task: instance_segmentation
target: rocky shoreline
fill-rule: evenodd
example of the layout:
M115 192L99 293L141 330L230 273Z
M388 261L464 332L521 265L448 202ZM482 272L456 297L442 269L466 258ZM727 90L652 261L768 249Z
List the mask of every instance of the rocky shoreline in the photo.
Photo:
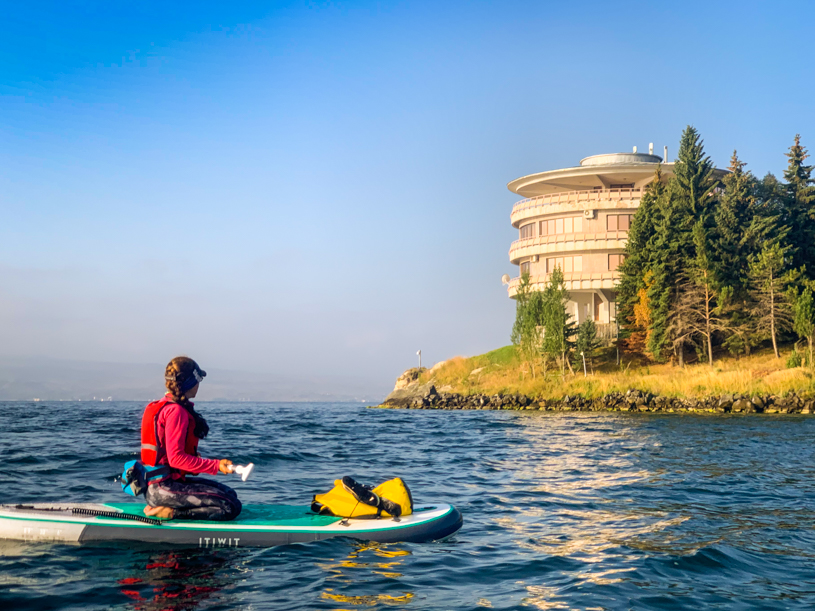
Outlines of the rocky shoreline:
M541 399L516 394L502 395L485 395L481 394L465 395L449 392L438 392L432 382L424 385L413 382L396 388L378 408L458 410L527 410L550 411L598 411L680 413L684 412L729 413L806 414L815 413L815 399L793 393L783 396L752 396L732 394L702 398L682 398L659 396L633 389L623 393L613 392L598 398L591 399L580 396L566 396L559 400Z

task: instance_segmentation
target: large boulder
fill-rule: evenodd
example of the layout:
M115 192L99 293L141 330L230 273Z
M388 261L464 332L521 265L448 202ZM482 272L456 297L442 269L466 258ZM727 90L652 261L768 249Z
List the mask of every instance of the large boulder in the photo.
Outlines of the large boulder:
M751 401L745 398L737 398L733 403L731 407L731 411L735 413L739 413L743 412L747 413L755 411L755 408Z
M726 411L731 409L735 400L734 396L731 394L726 394L721 396L718 402L718 407Z
M394 389L396 391L405 388L410 385L415 383L418 379L420 375L426 371L426 368L411 368L404 372L397 380Z
M428 370L431 374L435 372L445 365L447 361L440 361L434 365Z
M396 389L388 395L383 404L398 407L409 407L419 405L429 405L437 395L435 387L432 383L422 384L416 384L414 383L401 388Z

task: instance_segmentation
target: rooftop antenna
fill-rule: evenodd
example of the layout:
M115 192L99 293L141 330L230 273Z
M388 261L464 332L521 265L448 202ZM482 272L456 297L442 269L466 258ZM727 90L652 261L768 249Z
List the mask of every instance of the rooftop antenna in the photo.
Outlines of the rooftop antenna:
M501 281L503 285L509 285L510 280L510 276L508 274L504 274L501 278Z
M649 155L653 155L654 153L654 145L653 143L649 143Z

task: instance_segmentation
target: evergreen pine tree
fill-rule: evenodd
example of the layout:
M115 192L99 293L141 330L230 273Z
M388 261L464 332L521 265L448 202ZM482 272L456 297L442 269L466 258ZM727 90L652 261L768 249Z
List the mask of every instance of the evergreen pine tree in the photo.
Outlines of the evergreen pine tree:
M540 356L541 338L541 332L543 321L543 306L541 293L532 289L529 272L523 272L516 294L516 317L511 334L511 340L518 350L520 356L530 367L534 379L536 373L535 367Z
M768 217L777 217L780 223L786 224L788 220L786 217L786 207L784 199L785 193L785 188L772 173L768 172L764 177L755 183L755 192L756 198L757 214Z
M771 339L776 358L780 358L777 338L782 331L791 328L793 321L792 309L788 292L796 276L787 269L787 259L791 246L783 245L778 239L767 243L760 253L750 260L750 293L754 306L751 312L758 339Z
M806 276L811 279L815 279L815 187L811 175L813 167L803 164L809 156L806 149L800 143L800 135L796 135L794 142L787 154L789 161L788 167L784 174L785 181L784 198L787 225L790 229L789 238L792 248L792 267L803 269Z
M635 310L641 304L643 293L647 288L645 279L651 267L653 243L656 232L657 217L659 203L665 192L665 186L661 181L662 174L661 166L657 166L653 181L645 189L638 208L632 220L626 243L624 262L618 267L621 277L617 289L617 320L622 328L621 338L626 348L636 352L645 353L645 345L644 338L648 331L647 327L642 327L641 316L638 320Z
M688 126L683 133L680 145L677 161L674 167L674 176L669 187L672 205L684 209L686 222L685 228L690 230L693 223L691 219L698 219L705 213L710 211L715 200L715 189L719 183L714 174L715 168L711 159L704 152L703 143L696 128Z
M647 299L651 309L651 319L646 348L656 361L662 361L669 342L669 319L671 302L675 300L675 285L682 267L679 262L682 252L680 241L681 232L680 221L683 215L681 209L671 204L671 196L667 192L659 202L659 214L653 244L651 263L652 281L647 293Z
M733 354L743 353L748 354L756 341L750 316L751 306L749 294L749 260L760 252L766 240L772 236L778 221L777 182L771 174L762 181L757 181L749 171L745 171L746 164L740 160L735 150L728 168L730 172L722 179L723 189L714 213L714 230L711 236L711 244L720 283L719 309L726 324L726 335L723 341L725 347Z
M562 270L558 265L550 275L547 283L542 294L543 336L542 346L544 355L559 361L563 374L567 365L571 371L570 355L574 343L572 339L575 333L575 326L566 310L566 304L569 299L569 294L565 286L565 282Z
M719 265L722 284L733 288L737 294L746 289L748 264L745 251L748 246L746 233L753 220L756 196L754 185L755 180L750 172L744 170L746 164L740 160L734 150L729 167L730 173L723 178L723 190L714 214L715 224L715 237L712 244L713 254Z
M671 288L670 301L666 322L665 337L670 339L670 346L680 368L684 368L685 360L685 347L697 348L696 340L698 339L697 329L698 315L696 311L698 304L698 296L694 291L694 285L686 275L680 275Z
M796 296L794 304L794 329L800 338L807 340L809 352L809 367L815 367L815 301L813 298L813 293L811 285L806 286L801 294Z
M531 292L530 274L524 271L521 275L519 284L515 294L516 308L516 316L511 333L511 342L518 348L520 348L527 330L528 325L527 306Z
M710 238L712 233L704 218L700 218L694 226L692 234L697 255L689 263L687 273L687 282L683 282L676 309L685 309L682 314L688 331L687 339L692 340L699 338L707 355L709 365L713 367L713 334L725 330L727 326L720 313L723 293L730 293L723 288L720 278L720 270L713 258ZM678 344L679 350L683 349L684 341Z
M673 175L665 195L661 198L652 252L653 283L648 295L652 308L652 319L648 345L649 352L661 359L669 345L677 346L677 339L685 336L685 326L681 316L671 321L671 308L680 302L681 290L686 284L686 271L696 255L692 234L693 225L701 218L711 218L716 198L716 189L718 182L715 176L713 162L704 153L702 141L696 129L689 125L683 133Z
M599 348L600 344L598 340L596 326L593 320L587 319L578 325L577 330L577 338L574 351L574 358L575 366L580 369L584 369L584 374L586 373L585 369L586 363L593 373L593 360Z

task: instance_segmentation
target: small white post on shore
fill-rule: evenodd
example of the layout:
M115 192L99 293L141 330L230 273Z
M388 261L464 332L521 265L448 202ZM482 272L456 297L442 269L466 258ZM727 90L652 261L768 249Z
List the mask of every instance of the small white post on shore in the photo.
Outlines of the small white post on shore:
M421 369L421 350L419 350L418 349L417 354L419 358L419 369Z

